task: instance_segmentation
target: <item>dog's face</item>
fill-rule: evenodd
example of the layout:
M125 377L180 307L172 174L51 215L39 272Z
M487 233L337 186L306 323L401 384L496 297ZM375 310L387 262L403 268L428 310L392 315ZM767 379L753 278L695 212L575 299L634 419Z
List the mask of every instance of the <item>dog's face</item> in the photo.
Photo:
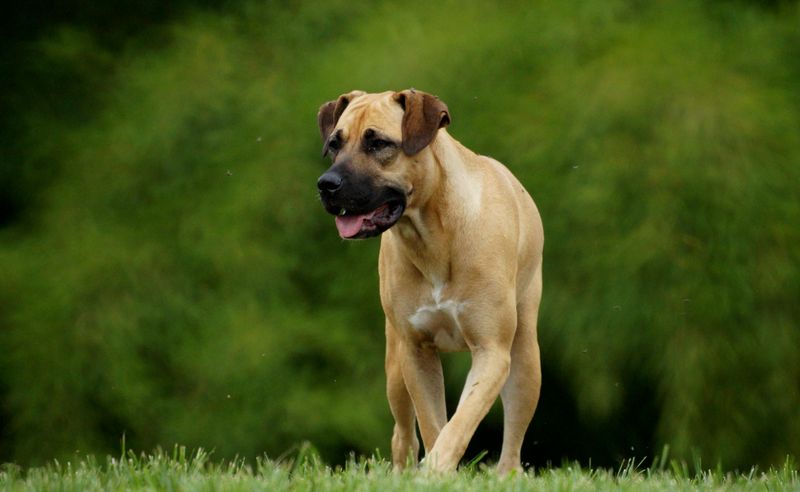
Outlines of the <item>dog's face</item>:
M341 238L360 239L379 235L397 222L406 210L414 190L414 185L421 177L424 171L415 157L433 141L439 129L447 125L450 120L446 105L433 96L413 90L375 94L353 91L321 106L317 117L323 141L323 155L331 158L334 164L317 180L321 202L329 213L336 216L335 222Z

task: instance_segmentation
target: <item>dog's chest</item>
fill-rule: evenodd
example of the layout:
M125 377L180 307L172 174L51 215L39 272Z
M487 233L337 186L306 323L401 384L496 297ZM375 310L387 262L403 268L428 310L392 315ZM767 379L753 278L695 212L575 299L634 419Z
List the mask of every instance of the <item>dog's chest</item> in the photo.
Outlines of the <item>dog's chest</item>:
M440 283L433 283L430 296L423 296L416 309L408 318L409 325L417 334L422 336L442 351L462 351L468 348L462 334L462 318L466 303L452 298L447 298L444 294L445 286Z

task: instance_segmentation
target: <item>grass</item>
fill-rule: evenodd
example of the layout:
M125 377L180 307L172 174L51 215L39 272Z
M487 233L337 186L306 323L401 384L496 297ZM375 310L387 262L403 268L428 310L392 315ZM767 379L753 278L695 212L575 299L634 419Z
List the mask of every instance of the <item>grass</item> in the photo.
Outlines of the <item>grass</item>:
M642 467L643 463L631 459L615 470L583 468L575 463L500 477L490 469L472 462L457 473L445 475L434 475L416 471L393 473L390 463L380 457L352 459L344 466L333 468L324 464L311 446L303 446L294 457L275 460L264 458L252 465L240 460L228 462L214 462L204 450L188 453L186 448L176 446L171 453L159 450L151 454L138 455L129 451L120 458L108 456L103 464L91 456L76 462L54 462L46 466L27 469L9 463L0 467L0 490L57 490L61 491L120 490L293 490L306 491L358 490L381 491L406 490L559 490L800 490L800 480L795 463L789 458L781 468L760 471L755 468L746 473L725 473L720 470L703 470L697 463L692 466L676 461L668 462L665 454L650 467Z

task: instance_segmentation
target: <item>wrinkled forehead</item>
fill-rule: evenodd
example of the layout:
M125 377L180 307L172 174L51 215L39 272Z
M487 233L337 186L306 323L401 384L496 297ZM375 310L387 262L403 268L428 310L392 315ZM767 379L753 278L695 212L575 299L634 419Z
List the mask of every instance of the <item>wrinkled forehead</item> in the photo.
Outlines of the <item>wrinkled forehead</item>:
M356 97L350 102L337 123L336 130L341 129L345 139L349 139L353 135L362 135L366 129L370 128L388 137L400 141L402 137L401 125L404 111L400 105L393 97L394 93L390 91L377 94L366 94Z

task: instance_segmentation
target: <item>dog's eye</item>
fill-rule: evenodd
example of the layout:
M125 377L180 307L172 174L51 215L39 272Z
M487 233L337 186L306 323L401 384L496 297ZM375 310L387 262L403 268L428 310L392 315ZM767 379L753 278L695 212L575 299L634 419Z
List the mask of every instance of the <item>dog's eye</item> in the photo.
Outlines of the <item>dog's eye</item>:
M377 152L392 145L392 143L386 140L378 139L372 139L367 145L367 151L371 153Z
M341 142L339 138L338 137L334 137L329 140L327 146L328 149L334 152L340 150L341 146Z

